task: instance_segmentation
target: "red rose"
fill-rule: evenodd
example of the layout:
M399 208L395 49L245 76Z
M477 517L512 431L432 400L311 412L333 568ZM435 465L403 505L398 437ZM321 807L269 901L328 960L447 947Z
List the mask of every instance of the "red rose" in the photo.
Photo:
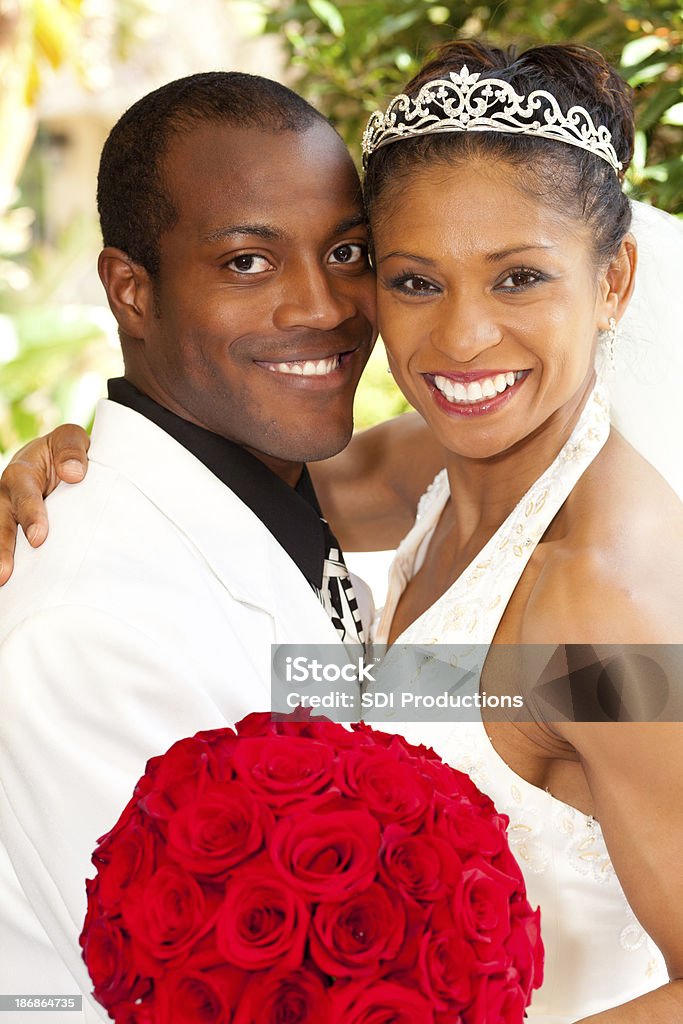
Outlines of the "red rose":
M419 962L422 989L430 998L437 1009L450 1012L456 1019L456 1013L466 1006L472 996L472 978L477 968L477 962L470 945L465 942L459 929L452 927L446 929L424 934L420 945Z
M198 732L194 738L203 741L210 753L210 767L211 777L217 781L223 781L231 779L234 775L232 764L233 753L237 745L238 738L236 732L226 726L217 729Z
M254 736L262 737L265 735L274 735L277 731L277 723L271 712L255 712L248 715L235 725L235 729L239 738Z
M268 819L250 792L240 782L227 782L220 785L208 783L192 802L183 806L173 814L168 823L168 853L170 858L188 870L200 875L217 876L254 855L263 845Z
M115 1024L156 1024L155 1007L153 998L147 998L141 1002L125 1003L117 1005L112 1012L114 1016Z
M323 814L306 813L279 820L271 836L270 853L275 865L295 888L315 900L343 900L351 892L366 888L373 881L377 868L377 860L380 844L380 829L376 820L365 811L345 811L341 810Z
M430 919L433 912L433 904L427 903L421 904L406 898L404 905L406 920L406 929L403 942L395 960L391 965L391 978L399 982L404 975L410 974L413 985L415 973L419 973L418 958L421 941L425 933L430 930ZM389 892L393 899L400 898L398 893Z
M380 982L372 985L357 983L333 987L330 992L332 999L332 1011L331 1024L433 1024L433 1015L431 1006L424 996L414 989L392 982Z
M450 845L437 836L426 834L414 835L397 826L388 826L385 830L381 866L382 877L399 890L402 895L415 900L432 902L441 899L454 887L461 870L460 860Z
M309 915L307 905L292 887L277 874L270 863L266 862L256 867L240 871L228 882L224 902L219 913L216 925L216 939L218 950L226 961L246 970L262 970L276 965L284 970L293 970L302 964L309 923Z
M494 963L506 965L502 946L511 933L510 898L516 887L516 882L494 868L481 858L472 858L465 867L458 882L452 905L452 911L455 923L459 923L464 935L473 941L479 959L487 965Z
M188 738L175 743L156 764L152 784L149 790L139 801L140 808L151 817L165 821L180 807L194 800L207 778L210 777L213 758L209 744L197 738Z
M200 885L189 873L173 865L167 865L160 868L152 877L146 885L132 886L128 889L122 903L123 916L130 933L155 959L165 961L179 956L189 951L201 935L212 927L215 909L207 899Z
M310 950L313 960L323 972L333 977L356 977L380 972L390 966L380 962L394 960L401 949L405 934L406 918L402 903L391 900L386 890L380 884L374 884L362 892L351 895L340 903L321 903L314 914Z
M97 918L91 921L82 938L83 956L93 983L95 998L108 1009L124 1001L132 1002L146 993L150 987L150 979L140 976L133 961L130 943L121 927L108 918Z
M454 800L458 803L467 802L487 814L495 814L495 807L491 798L480 790L469 775L450 766L439 760L433 760L423 763L422 773L434 786L440 797L450 800Z
M318 714L313 709L298 706L290 713L273 713L273 718L276 734L286 736L303 736L315 739L323 738L333 746L337 745L338 741L344 742L345 738L349 736L349 730L328 718Z
M441 763L441 758L432 748L423 744L417 745L410 743L406 738L399 734L385 733L362 722L360 723L353 723L351 727L356 733L361 735L366 734L372 744L379 744L388 748L397 749L413 758Z
M361 740L352 732L338 723L333 722L319 715L314 715L311 709L297 707L291 715L276 715L275 732L278 736L288 736L313 740L328 745L335 753L342 749L356 748L362 743L373 742L366 739Z
M526 999L516 980L505 975L484 975L478 980L476 1000L463 1014L463 1024L520 1024L525 1018Z
M223 967L201 970L184 967L166 974L162 982L155 983L156 1011L153 1024L223 1024L230 1021L244 984L242 974L230 967Z
M93 856L93 864L97 867L99 874L99 899L103 907L112 912L118 912L122 895L132 883L145 883L150 878L157 864L155 833L144 816L137 814L128 821L126 829L118 835L110 834L101 843Z
M308 738L298 737L277 736L265 738L242 738L237 745L234 756L234 766L237 774L252 793L264 800L281 814L287 807L296 806L299 810L305 798L315 796L323 792L331 782L334 762L332 749L327 745Z
M540 908L533 913L526 899L522 899L511 905L512 923L511 934L506 943L506 950L517 973L520 985L528 1002L531 996L532 990L540 987L543 980L543 948L540 938Z
M424 821L431 804L432 789L416 771L414 765L398 759L397 753L387 749L374 747L343 751L338 758L336 777L341 793L363 802L374 815L384 824L399 823L411 831L416 831Z
M503 815L485 811L468 801L444 800L438 799L435 804L436 809L432 831L456 849L463 862L468 856L477 855L489 858L498 855L507 844L506 832L508 819Z
M523 875L517 861L506 843L498 854L492 858L492 862L495 868L503 873L516 883L516 888L520 894L525 894L525 884Z
M319 976L308 968L291 972L273 971L254 976L246 986L232 1024L325 1024L330 1020L328 995Z

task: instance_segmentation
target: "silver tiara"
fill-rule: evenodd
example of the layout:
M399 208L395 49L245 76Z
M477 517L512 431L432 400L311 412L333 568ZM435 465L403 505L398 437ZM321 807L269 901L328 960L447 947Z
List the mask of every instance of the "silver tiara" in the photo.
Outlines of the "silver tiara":
M391 101L385 113L377 111L371 115L362 138L364 165L372 153L384 146L400 140L426 134L483 131L526 135L549 139L581 148L605 160L619 177L622 167L611 139L611 132L604 126L596 126L587 109L575 105L564 114L553 94L543 90L536 90L525 97L517 94L509 83L493 78L480 79L480 73L471 73L464 65L459 74L451 73L448 79L437 79L423 85L415 99L401 93Z

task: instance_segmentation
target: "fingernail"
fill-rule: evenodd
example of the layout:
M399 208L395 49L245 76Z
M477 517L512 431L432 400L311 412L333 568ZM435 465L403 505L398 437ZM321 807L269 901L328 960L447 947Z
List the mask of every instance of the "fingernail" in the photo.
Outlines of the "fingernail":
M74 459L69 459L64 462L63 466L64 470L68 470L69 472L81 474L83 473L83 469L82 465L78 460Z
M28 540L30 544L34 544L38 536L39 530L37 524L32 524L27 530L26 535Z

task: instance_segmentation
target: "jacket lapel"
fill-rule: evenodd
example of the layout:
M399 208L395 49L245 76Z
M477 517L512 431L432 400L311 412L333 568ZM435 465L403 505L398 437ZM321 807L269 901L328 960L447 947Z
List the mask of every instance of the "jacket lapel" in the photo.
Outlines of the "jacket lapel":
M303 574L254 513L195 457L157 426L135 411L104 398L98 403L90 452L91 461L116 470L144 494L166 518L172 521L196 549L210 570L234 599L266 611L273 617L279 643L340 643L338 634Z

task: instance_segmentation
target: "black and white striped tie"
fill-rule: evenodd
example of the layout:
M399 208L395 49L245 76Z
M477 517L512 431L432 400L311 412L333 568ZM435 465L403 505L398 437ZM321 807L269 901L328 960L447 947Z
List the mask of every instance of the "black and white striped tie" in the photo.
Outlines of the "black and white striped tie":
M364 645L365 640L361 615L353 589L352 582L339 545L325 520L320 517L324 527L327 554L324 561L322 585L318 596L344 644L357 644Z

